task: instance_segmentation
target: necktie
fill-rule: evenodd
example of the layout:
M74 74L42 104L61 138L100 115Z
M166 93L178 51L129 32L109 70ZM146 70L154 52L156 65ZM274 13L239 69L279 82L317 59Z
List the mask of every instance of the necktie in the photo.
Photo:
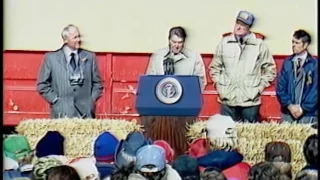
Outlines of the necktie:
M298 58L297 60L296 69L296 73L298 77L300 72L302 59L300 58Z
M72 65L73 70L77 69L76 68L75 54L76 53L71 53L70 56L71 56L70 63L71 67Z
M240 44L243 44L243 39L242 36L239 40Z
M168 58L166 59L165 59L163 63L164 69L164 74L167 75L174 75L174 61L172 59Z

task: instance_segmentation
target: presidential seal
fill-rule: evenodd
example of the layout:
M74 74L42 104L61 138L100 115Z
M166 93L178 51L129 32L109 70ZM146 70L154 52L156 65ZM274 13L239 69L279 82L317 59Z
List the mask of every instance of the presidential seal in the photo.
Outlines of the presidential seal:
M171 77L167 77L158 82L158 83L156 86L155 93L156 91L156 96L160 102L167 104L173 104L180 100L180 99L182 95L182 87L178 80L175 80L177 79Z

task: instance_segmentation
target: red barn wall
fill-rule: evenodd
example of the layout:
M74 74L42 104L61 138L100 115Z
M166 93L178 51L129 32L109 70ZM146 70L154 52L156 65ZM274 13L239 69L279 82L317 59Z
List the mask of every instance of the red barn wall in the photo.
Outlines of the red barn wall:
M4 117L4 125L16 125L20 120L31 118L48 118L49 114L49 106L40 96L36 91L35 85L37 76L42 59L45 52L39 51L3 51L3 62L4 74L3 78L4 90L4 99L3 103ZM138 76L144 74L150 54L148 53L113 53L103 52L97 53L97 59L101 75L105 88L102 97L98 100L96 109L97 118L116 117L120 117L128 119L139 119L134 107L135 97L133 90L136 88ZM279 105L275 96L275 89L274 84L265 90L262 95L261 117L265 120L275 119L279 119L280 115L279 109ZM199 117L202 119L219 112L219 105L217 101L217 93L213 86L208 74L208 67L207 74L208 84L203 94L204 102L204 106ZM280 70L283 60L287 55L274 55L278 71ZM203 58L207 67L212 58L211 54L202 54Z

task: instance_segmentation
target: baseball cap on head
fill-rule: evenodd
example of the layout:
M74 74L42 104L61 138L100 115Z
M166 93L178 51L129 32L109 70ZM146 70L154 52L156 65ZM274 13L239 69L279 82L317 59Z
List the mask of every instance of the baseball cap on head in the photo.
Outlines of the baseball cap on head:
M97 162L102 162L109 163L113 161L114 161L114 155L116 150L117 144L118 146L119 141L112 133L108 132L103 132L97 136L93 141L93 152Z
M152 143L155 145L157 145L164 149L165 154L165 158L167 162L167 163L171 164L173 162L174 154L175 153L173 149L172 148L169 143L163 140L157 140Z
M230 138L236 136L236 124L233 119L229 116L227 116L219 114L215 114L208 119L207 124L207 128L208 138L212 139L215 138Z
M251 27L253 25L255 18L253 14L247 11L246 11L243 10L239 12L237 17L236 19Z
M97 179L99 178L99 174L98 170L96 166L96 162L94 158L88 157L85 157L81 158L77 158L71 161L69 165L70 166L74 168L77 172L81 179L89 180L93 179Z
M120 141L117 146L116 149L114 160L115 161L115 165L119 168L125 167L129 167L130 165L136 161L136 154L139 148L149 144L152 144L151 140L147 139L141 132L130 132L126 137L125 139Z
M142 147L137 151L136 158L136 169L142 172L158 172L164 169L166 165L165 154L164 149L156 145L147 145ZM145 168L145 166L154 166L151 168Z
M177 171L182 178L190 176L199 176L199 165L197 161L197 159L187 155L182 155L178 157L177 157L173 163L172 167Z

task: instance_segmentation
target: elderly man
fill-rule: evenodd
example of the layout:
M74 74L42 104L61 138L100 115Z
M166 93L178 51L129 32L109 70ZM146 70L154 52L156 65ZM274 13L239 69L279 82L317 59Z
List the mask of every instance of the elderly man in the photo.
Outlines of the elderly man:
M217 47L214 57L209 66L210 71L210 75L214 83L214 85L219 95L218 100L221 104L221 114L230 116L236 121L241 120L252 123L257 122L259 110L261 102L261 94L264 89L269 86L271 81L275 78L276 73L275 62L266 45L263 40L263 37L259 34L254 33L249 31L254 21L254 15L246 11L240 11L236 19L233 33L225 34L222 40Z
M206 75L204 63L199 53L190 50L185 47L185 43L187 35L183 27L174 27L170 29L168 39L170 44L165 48L161 49L153 53L149 61L148 68L147 66L146 74L151 75L185 75L198 76L200 85L202 92L205 88L206 84ZM182 155L187 149L187 140L185 135L186 131L185 124L193 122L195 117L186 117L182 116L178 117L154 117L150 116L141 118L141 123L145 128L145 136L154 140L164 140L173 145L172 149L173 148L176 156ZM167 90L168 96L174 94L169 86ZM179 131L175 130L179 129Z
M190 75L199 76L199 81L202 92L207 84L206 80L205 67L201 55L198 53L190 50L184 47L187 36L186 32L185 32L184 28L180 27L172 27L169 32L169 46L165 48L159 50L153 53L149 61L147 69L146 74L153 75ZM170 60L172 61L170 65Z
M318 60L309 53L307 49L311 41L311 37L306 31L302 30L298 30L293 33L292 45L293 55L292 55L285 59L277 81L276 92L277 97L279 102L281 106L282 117L282 121L304 123L313 123L317 122L318 94Z
M51 108L50 115L51 118L59 118L66 117L71 118L75 117L82 118L94 118L94 107L95 103L102 93L103 87L97 66L95 54L86 50L80 48L81 40L79 31L77 27L73 25L68 25L63 30L61 34L64 43L62 47L56 51L46 53L41 67L37 81L37 92L43 97L45 101L49 103Z

